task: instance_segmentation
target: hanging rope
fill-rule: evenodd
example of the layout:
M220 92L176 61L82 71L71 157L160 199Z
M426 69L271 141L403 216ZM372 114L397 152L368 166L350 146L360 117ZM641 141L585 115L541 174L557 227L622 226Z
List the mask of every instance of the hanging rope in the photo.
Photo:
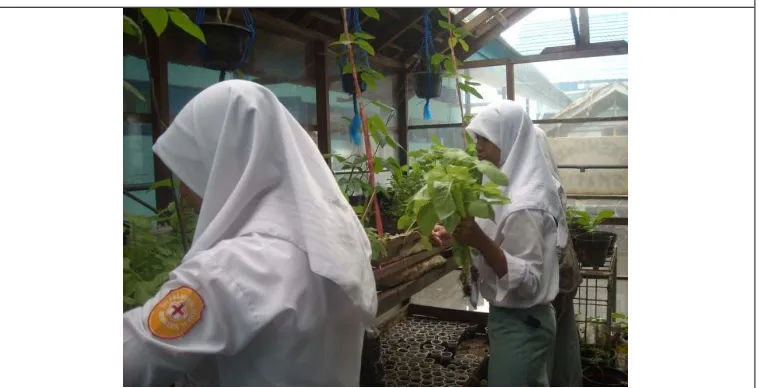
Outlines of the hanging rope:
M427 121L432 120L432 115L429 104L432 93L432 75L431 52L434 47L432 37L432 29L429 16L430 8L425 8L423 18L423 57L427 65L427 77L426 100L423 110L423 119Z
M249 32L249 35L244 43L243 50L238 60L231 69L225 69L228 70L234 70L239 68L243 65L243 61L247 56L255 37L255 27L252 16L247 8L240 8L242 13L245 24ZM196 25L201 26L202 23L205 16L205 8L198 8L196 12ZM204 61L207 59L207 45L200 41L200 54ZM219 80L223 81L225 77L225 70L222 70L220 74Z
M362 139L361 132L362 125L360 116L356 90L354 90L352 94L354 116L352 118L349 130L349 136L352 143L356 145L360 144ZM360 16L360 8L348 8L346 17L350 31L354 33L359 32L363 32L361 27ZM354 53L354 62L357 67L369 67L369 57L367 51L356 46L353 47ZM341 69L341 75L348 62L347 54L344 54L339 64ZM360 79L360 89L364 90L366 87L366 83Z

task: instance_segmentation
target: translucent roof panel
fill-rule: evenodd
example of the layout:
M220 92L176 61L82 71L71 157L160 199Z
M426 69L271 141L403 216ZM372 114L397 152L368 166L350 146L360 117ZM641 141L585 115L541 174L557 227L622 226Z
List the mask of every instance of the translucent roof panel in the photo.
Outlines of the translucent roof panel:
M569 8L538 8L503 33L501 37L521 55L531 55L540 54L546 47L553 47L574 45L575 43ZM589 8L589 25L590 43L624 40L628 41L628 10L624 8Z

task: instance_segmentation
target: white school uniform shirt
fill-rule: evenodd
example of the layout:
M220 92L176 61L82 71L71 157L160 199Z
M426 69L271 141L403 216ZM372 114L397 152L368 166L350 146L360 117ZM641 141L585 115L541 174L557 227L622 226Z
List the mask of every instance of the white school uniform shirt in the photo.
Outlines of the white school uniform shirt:
M367 236L311 138L268 89L249 81L231 80L211 86L192 99L154 146L154 151L187 186L203 198L192 247L159 292L143 306L124 313L124 386L168 385L180 379L180 385L265 386L358 386L364 328L372 322L378 305L370 261L371 251Z
M495 222L487 219L477 219L478 224L485 233L502 247L507 263L508 273L500 279L479 254L474 258L474 265L480 275L478 282L483 295L492 305L509 308L527 308L537 305L551 303L558 293L559 280L558 249L565 248L567 232L564 211L551 166L547 163L541 142L530 118L521 106L513 101L505 100L490 104L472 120L467 129L471 134L483 137L501 149L500 169L509 179L509 185L504 188L506 194L511 200L509 204L494 207Z

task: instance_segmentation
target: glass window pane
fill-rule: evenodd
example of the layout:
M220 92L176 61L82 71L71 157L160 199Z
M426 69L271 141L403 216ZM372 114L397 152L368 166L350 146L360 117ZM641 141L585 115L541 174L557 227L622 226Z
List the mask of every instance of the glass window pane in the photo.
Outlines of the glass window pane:
M349 135L350 122L354 115L352 95L344 92L336 70L332 79L336 79L330 85L330 103L331 153L347 156L356 153L364 154L364 143L357 146L350 142ZM398 142L397 123L397 118L394 107L395 103L393 92L397 77L394 73L378 81L375 87L367 90L362 96L365 103L365 112L367 118L377 114L388 127L389 135ZM373 140L373 151L377 149L375 155L385 157L392 156L397 157L397 153L390 145L379 149ZM334 170L338 171L343 167L333 158L332 165ZM375 100L391 108L391 111L370 102Z
M307 43L263 31L257 30L256 35L248 61L243 67L244 79L252 80L270 89L297 120L304 126L316 123L316 90L313 86L313 67L306 65L307 53ZM168 68L169 84L170 114L174 116L196 95L205 88L219 81L220 72L200 67L201 58L196 48L197 44L187 37L181 35L176 37L178 42L186 42L191 51L183 54L170 52L171 61ZM234 79L233 72L227 72L224 79ZM278 47L273 51L271 47Z
M426 100L419 98L415 95L413 76L408 77L408 94L407 98L408 104L408 125L425 125L438 124L461 123L461 114L459 105L457 101L456 85L454 78L443 78L443 86L441 91L441 95L437 98L431 99L429 107L432 115L432 120L424 120L423 111Z
M155 215L154 212L143 205L135 201L131 198L123 194L123 211L128 214L146 216L151 216ZM155 191L132 191L129 193L156 208L156 200Z
M427 149L432 146L434 137L437 137L440 142L447 147L456 148L463 148L464 144L461 127L452 127L448 128L414 129L409 130L408 134L409 152L421 149Z
M598 117L612 117L627 116L628 100L628 55L623 55L573 59L557 61L520 64L515 65L516 101L521 103L532 119L558 119Z
M133 93L125 88L123 92L123 112L128 113L151 113L151 108L152 94L150 91L148 70L147 65L145 60L132 56L123 56L123 76L125 81L137 89L146 101L141 100Z
M154 171L152 145L152 125L149 123L133 123L125 122L123 125L123 184L141 184L152 183L154 180Z
M549 143L557 163L560 167L571 165L628 166L628 137L571 137L549 138ZM589 169L582 172L578 169L560 168L560 175L567 194L600 195L627 195L628 183L628 169Z
M463 73L472 77L470 81L481 85L472 85L483 98L481 99L462 90L462 101L464 106L465 114L476 114L483 110L486 105L501 100L507 99L506 82L506 66L497 66L469 69L464 69Z

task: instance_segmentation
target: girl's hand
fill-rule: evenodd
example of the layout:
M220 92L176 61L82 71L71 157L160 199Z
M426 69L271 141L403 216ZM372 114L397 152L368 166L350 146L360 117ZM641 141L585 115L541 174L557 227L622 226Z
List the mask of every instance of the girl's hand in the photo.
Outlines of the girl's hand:
M459 223L454 233L454 238L460 243L478 249L487 238L482 230L472 217L464 217Z
M451 233L447 231L445 227L439 224L434 227L434 228L430 238L433 243L438 246L449 246L453 241L453 237Z

